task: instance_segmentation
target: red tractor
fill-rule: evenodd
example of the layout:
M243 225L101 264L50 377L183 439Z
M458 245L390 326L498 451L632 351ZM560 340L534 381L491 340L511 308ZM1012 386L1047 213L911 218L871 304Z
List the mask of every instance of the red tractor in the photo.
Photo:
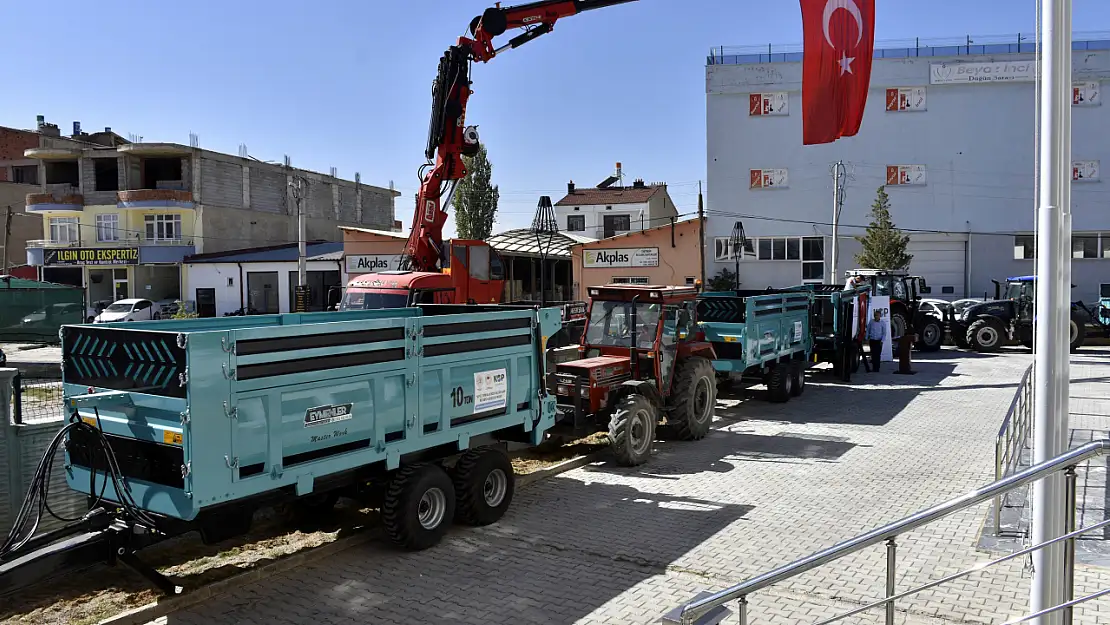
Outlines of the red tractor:
M588 288L590 298L586 329L579 347L580 359L558 364L548 382L557 398L561 428L579 436L587 432L607 431L618 462L629 467L644 463L650 456L658 427L677 440L698 440L709 432L717 393L716 377L711 362L715 355L712 348L695 329L695 287L615 285Z

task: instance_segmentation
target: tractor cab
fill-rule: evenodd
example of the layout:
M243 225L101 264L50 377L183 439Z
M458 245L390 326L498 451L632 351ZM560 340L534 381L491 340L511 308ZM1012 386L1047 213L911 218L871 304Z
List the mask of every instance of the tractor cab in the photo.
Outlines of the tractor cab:
M586 325L579 348L579 359L558 364L549 384L557 398L560 420L577 434L608 429L619 460L630 465L645 462L650 449L650 438L665 413L668 421L677 419L686 425L678 428L690 438L701 438L707 431L716 392L716 380L710 361L713 349L696 334L695 318L696 288L684 286L610 285L588 288L589 300Z
M917 336L915 347L922 351L938 351L943 343L946 325L951 321L950 312L946 309L941 311L946 318L938 318L925 312L921 307L921 297L931 292L923 276L911 276L905 271L878 269L854 269L846 272L846 288L850 289L860 286L870 286L870 296L890 296L890 320L892 336L901 336L906 332L911 332Z

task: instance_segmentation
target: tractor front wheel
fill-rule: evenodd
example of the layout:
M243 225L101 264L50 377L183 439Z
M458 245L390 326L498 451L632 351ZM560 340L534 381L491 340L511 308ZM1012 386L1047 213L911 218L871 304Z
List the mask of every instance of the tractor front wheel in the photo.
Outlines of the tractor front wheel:
M645 396L638 394L631 394L620 401L611 418L608 433L612 449L619 464L626 466L636 466L644 463L650 457L659 415L657 406Z
M1086 329L1085 324L1072 317L1069 324L1069 347L1071 352L1076 352L1084 344L1085 340Z
M994 318L984 318L973 322L967 330L966 339L970 347L977 352L990 353L999 351L1003 345L1006 335L1005 329L1000 321Z
M704 357L692 356L680 363L675 375L672 399L673 413L673 429L675 438L682 440L697 440L703 438L710 430L717 392L715 375L710 361Z

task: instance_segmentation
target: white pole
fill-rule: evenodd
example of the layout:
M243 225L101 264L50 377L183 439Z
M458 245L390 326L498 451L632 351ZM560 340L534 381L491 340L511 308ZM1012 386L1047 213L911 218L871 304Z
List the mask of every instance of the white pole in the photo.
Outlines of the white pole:
M1040 169L1036 298L1035 320L1038 325L1035 342L1037 356L1034 367L1034 464L1046 461L1066 451L1068 375L1068 336L1066 332L1069 301L1060 285L1070 286L1070 261L1063 238L1068 230L1066 213L1070 195L1070 139L1071 45L1070 0L1042 0L1041 119ZM1064 534L1064 476L1056 474L1033 483L1032 542L1037 545ZM1029 611L1036 612L1060 604L1064 601L1062 576L1063 544L1057 543L1034 552ZM1056 612L1037 619L1038 625L1059 625L1062 614Z
M838 284L840 279L838 272L838 227L840 192L840 175L841 163L839 161L834 164L833 178L834 186L834 198L832 211L832 219L831 224L832 228L831 247L831 284Z

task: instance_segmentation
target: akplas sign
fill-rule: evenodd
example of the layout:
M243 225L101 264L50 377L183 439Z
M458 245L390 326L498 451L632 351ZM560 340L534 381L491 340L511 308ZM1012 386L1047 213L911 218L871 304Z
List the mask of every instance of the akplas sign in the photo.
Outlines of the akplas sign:
M653 247L651 248L631 248L585 249L583 255L583 268L649 267L659 267L659 248Z
M1014 61L975 63L942 63L930 65L930 83L934 85L953 84L965 84L1007 82L1031 82L1035 80L1037 65L1033 59L1024 61Z

